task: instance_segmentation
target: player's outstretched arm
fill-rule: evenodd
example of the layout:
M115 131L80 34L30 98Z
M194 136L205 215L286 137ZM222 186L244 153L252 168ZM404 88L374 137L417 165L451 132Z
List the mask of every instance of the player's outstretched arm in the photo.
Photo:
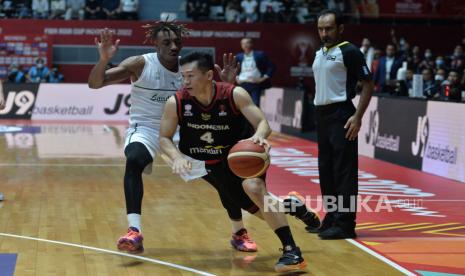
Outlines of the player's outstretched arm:
M271 129L263 113L253 102L248 92L240 87L235 87L233 93L234 100L237 108L245 117L252 125L256 131L254 135L251 139L256 143L258 143L261 145L265 144L269 145L265 139L271 134Z
M172 164L173 173L181 174L187 172L191 170L191 164L188 160L184 158L182 154L175 145L172 140L177 128L178 122L178 117L176 111L176 102L174 96L171 96L168 100L165 106L164 111L161 122L160 131L160 135L159 139L161 151L171 160Z
M96 89L107 85L121 82L131 77L134 78L138 78L137 74L141 72L145 63L143 56L136 56L127 58L117 66L113 68L107 69L107 67L112 57L116 54L119 43L119 39L113 42L113 32L107 29L101 30L100 39L95 38L95 44L97 45L99 53L99 60L95 66L92 69L89 75L88 82L89 87Z

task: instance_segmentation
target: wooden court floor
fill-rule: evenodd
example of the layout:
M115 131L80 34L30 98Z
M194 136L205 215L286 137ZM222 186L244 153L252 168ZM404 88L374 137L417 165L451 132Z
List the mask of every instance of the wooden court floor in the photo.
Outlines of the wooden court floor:
M127 230L122 180L124 171L124 160L121 155L124 131L124 125L115 127L64 125L47 125L27 130L31 133L0 133L0 192L4 193L5 199L0 205L0 253L18 254L14 275L246 275L277 275L272 268L280 255L280 242L263 221L247 215L243 218L251 235L259 245L259 253L242 253L234 251L229 244L230 226L226 215L213 188L201 180L187 183L172 174L169 168L158 159L155 164L152 175L144 175L143 228L145 252L137 256L118 254L115 244L118 237ZM289 216L290 224L297 242L301 248L308 263L308 275L400 275L400 272L344 240L334 241L323 241L305 231L303 224Z

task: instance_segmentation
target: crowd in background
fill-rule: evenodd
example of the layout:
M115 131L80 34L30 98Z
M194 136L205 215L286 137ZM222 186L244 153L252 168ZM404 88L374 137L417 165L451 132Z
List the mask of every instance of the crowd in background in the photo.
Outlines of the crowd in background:
M413 45L405 38L398 39L394 31L391 31L391 36L392 42L387 44L384 49L373 47L368 38L363 39L360 50L365 54L367 64L372 71L377 93L399 96L411 96L414 89L414 74L421 75L419 79L422 95L413 95L433 99L438 99L456 101L465 101L465 57L464 52L465 42L465 38L458 44L448 54L435 53L429 48L422 48L417 45Z
M52 83L59 83L64 81L64 76L59 71L57 65L50 68L46 66L44 59L40 58L37 58L36 63L28 68L22 68L19 64L13 63L9 66L8 71L7 77L5 81L13 83L45 83L43 82Z
M56 19L64 19L68 20L75 19L97 19L134 20L138 19L139 4L139 0L0 0L0 18L11 18Z
M251 23L258 22L275 22L302 23L315 22L318 14L324 9L334 9L344 13L352 14L354 18L360 15L369 16L378 16L379 12L377 1L337 0L236 0L187 0L185 10L187 17L195 21L212 21L241 22Z
M184 0L179 10L185 12L187 17L193 21L211 21L244 22L250 23L257 22L297 22L302 23L315 22L318 14L321 10L328 8L338 10L343 13L348 13L355 17L360 15L377 17L379 13L377 1L339 0ZM138 19L139 5L139 0L0 0L0 18L67 19Z

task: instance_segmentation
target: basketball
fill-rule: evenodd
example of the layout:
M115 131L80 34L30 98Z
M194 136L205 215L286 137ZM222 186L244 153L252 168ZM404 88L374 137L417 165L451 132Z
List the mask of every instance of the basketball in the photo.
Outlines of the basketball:
M231 149L228 156L228 162L229 166L233 173L242 178L254 178L263 175L266 171L270 164L270 160L269 156L264 147L254 143L250 140L243 140L234 145Z

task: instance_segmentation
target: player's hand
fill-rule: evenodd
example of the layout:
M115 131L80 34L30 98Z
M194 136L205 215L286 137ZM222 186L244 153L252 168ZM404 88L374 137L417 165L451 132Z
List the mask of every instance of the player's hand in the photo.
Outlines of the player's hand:
M221 81L226 82L233 84L236 80L236 77L238 73L239 69L239 62L237 62L235 55L231 54L233 53L226 54L227 53L223 54L223 68L222 68L217 64L215 64L215 68L217 71L220 77Z
M358 116L354 115L347 120L347 121L344 127L346 129L347 129L346 135L345 137L350 140L352 141L356 139L358 135L358 133L361 127L361 120Z
M117 39L113 44L113 35L114 35L113 31L112 31L107 28L104 28L100 33L100 40L97 38L94 39L98 49L100 55L100 59L106 62L108 62L115 54L118 49L119 44L121 39Z
M173 161L173 165L172 169L173 173L178 174L184 174L190 172L191 168L192 170L192 165L190 161L184 158L180 157L181 158L177 158Z
M271 146L266 139L260 136L257 136L255 135L250 138L251 141L257 144L258 143L259 145L264 147L267 153L269 153Z

